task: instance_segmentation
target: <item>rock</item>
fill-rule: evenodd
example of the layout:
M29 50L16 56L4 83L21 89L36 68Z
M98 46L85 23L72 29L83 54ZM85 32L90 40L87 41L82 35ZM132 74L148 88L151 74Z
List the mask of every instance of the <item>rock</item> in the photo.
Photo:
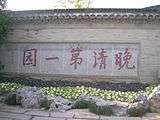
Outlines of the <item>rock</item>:
M156 108L158 113L160 110L160 85L156 87L153 91L148 97L147 99L150 107L151 107L151 108L156 110Z
M56 96L58 97L53 97L51 101L53 102L51 103L49 111L54 111L57 112L55 111L63 112L72 108L73 104L74 103L70 101L61 97L62 96Z
M148 110L149 107L147 106L145 102L141 101L139 102L133 103L129 105L127 112L129 116L136 117L140 117L144 115Z
M84 101L96 103L96 102L100 101L101 98L93 96L92 96L81 94L78 99L79 100L83 100Z
M23 88L17 89L16 94L18 99L21 103L23 107L28 108L40 108L41 106L41 100L42 102L44 98L44 100L46 99L45 96L42 91L41 92L38 88L34 87L25 87Z
M106 105L110 106L114 106L116 103L112 101L107 100L109 101L107 101L99 97L86 95L81 94L83 95L80 95L78 99L81 100L82 100L94 103L98 106L105 106Z
M58 107L55 103L54 101L50 104L50 108L49 111L59 112L57 111L59 111Z
M116 103L113 107L112 105L112 109L114 110L114 115L117 116L126 116L127 115L127 111L128 109L129 103L125 102L115 101L113 102Z
M129 104L125 102L115 101L105 100L101 98L94 96L92 96L84 95L83 94L79 96L79 100L83 100L91 103L96 103L94 104L98 107L102 107L106 108L104 107L108 108L106 107L111 107L113 111L114 115L118 116L122 116L127 115L127 111L128 107Z
M147 96L143 94L140 94L140 95L136 97L133 101L133 102L146 101L147 101Z
M28 92L37 92L38 90L38 88L36 87L22 87L24 88L20 88L16 90L16 94L20 96L26 96L24 95L28 94Z
M0 103L4 103L6 99L7 95L5 94L0 94Z
M70 101L63 98L59 96L57 97L53 97L45 95L43 93L41 90L35 87L26 87L18 89L17 89L16 93L9 95L8 99L9 97L10 99L8 100L12 100L13 101L9 101L8 104L17 104L21 103L22 107L29 108L38 108L49 109L51 111L65 111L71 109L73 105L73 102Z

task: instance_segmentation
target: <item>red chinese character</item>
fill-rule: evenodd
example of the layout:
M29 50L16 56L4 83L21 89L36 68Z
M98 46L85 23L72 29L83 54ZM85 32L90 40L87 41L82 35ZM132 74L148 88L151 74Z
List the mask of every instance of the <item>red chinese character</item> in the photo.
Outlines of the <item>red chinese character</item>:
M24 67L25 65L29 65L36 66L36 56L37 50L35 49L28 49L30 50L26 50L24 51L23 62Z
M48 58L44 58L47 60L59 60L59 57L46 57Z
M129 48L126 48L124 54L121 52L120 52L117 54L115 54L115 61L116 59L115 64L119 66L118 70L120 70L125 67L128 69L134 69L135 67L135 65L131 66L129 66L130 58L131 60L132 56L128 49Z
M83 58L79 57L80 53L82 50L81 49L77 47L75 50L74 47L71 51L72 57L71 56L71 61L70 65L74 65L74 69L78 69L77 68L78 63L79 65L82 63L82 59Z
M98 65L98 61L100 61L99 66L100 71L103 67L104 70L106 67L106 58L109 56L105 55L106 53L107 52L103 50L105 49L101 49L101 52L100 53L94 52L94 63L93 68L94 68Z

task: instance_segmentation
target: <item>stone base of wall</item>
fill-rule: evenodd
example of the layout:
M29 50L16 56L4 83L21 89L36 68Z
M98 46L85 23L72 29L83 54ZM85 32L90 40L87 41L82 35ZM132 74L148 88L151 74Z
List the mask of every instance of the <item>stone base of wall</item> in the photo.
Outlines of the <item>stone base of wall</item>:
M137 91L144 90L149 84L137 82L134 82L137 80L131 79L117 79L101 77L90 76L86 77L82 76L61 76L46 75L28 74L29 75L23 74L3 74L0 79L0 83L3 82L12 82L22 84L24 84L28 86L47 87L51 86L56 87L66 87L68 86L73 87L80 86L91 87L101 89L111 90L118 91Z
M26 74L22 73L5 73L4 75L4 73L0 75L11 78L25 78L30 79L28 78L39 79L48 81L52 81L59 80L65 81L82 82L103 82L120 83L143 83L138 79L140 78L134 77L116 77L100 76L96 75L94 76L78 75L79 76L75 75L60 75L56 74L58 75L46 74L30 74L24 73Z

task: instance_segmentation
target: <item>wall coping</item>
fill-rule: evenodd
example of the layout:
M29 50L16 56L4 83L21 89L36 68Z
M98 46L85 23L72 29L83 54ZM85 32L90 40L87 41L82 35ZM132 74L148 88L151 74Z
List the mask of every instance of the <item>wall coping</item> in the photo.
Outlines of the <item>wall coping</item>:
M133 23L139 21L147 23L153 23L155 22L159 24L160 22L160 9L142 8L144 9L116 9L108 8L110 9L102 8L93 8L91 9L62 9L44 10L37 10L19 11L8 11L9 15L15 20L15 23L46 23L50 22L55 23L66 23L69 21L81 21L86 20L84 21L97 20L103 20L111 22L116 22L123 23L128 22Z

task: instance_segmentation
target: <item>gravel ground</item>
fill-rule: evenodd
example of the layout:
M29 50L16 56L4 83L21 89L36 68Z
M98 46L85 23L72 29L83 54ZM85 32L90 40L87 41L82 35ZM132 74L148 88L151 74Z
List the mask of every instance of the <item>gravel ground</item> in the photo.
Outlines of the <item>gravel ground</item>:
M82 86L82 85L87 87L91 87L103 89L119 91L136 91L143 90L150 84L134 83L118 83L102 82L84 82L80 81L82 82L65 81L59 80L49 81L38 79L30 79L32 78L28 79L16 78L11 78L1 77L0 80L0 82L11 82L23 84L27 85L40 87L49 86L57 87L72 86Z

